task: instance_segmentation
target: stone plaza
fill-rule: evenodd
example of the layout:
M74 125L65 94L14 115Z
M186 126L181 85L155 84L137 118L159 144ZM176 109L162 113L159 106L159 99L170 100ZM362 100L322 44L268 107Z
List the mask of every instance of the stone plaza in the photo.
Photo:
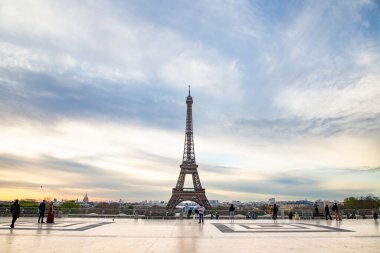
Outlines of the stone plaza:
M117 252L207 252L329 252L379 252L380 235L379 222L372 219L348 220L339 221L311 220L279 220L275 223L271 220L236 220L233 224L228 220L214 220L206 219L203 225L192 219L161 220L94 218L57 218L55 224L38 224L36 218L26 218L22 217L17 221L14 229L9 229L10 217L1 217L0 222L0 252L12 253L25 252L108 252L112 253Z

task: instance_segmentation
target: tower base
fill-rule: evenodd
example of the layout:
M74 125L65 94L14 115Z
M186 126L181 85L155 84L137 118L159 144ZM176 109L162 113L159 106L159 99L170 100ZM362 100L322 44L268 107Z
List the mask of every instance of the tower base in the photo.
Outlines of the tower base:
M198 203L196 204L202 205L207 209L211 209L211 206L205 194L205 189L199 190L188 191L178 190L174 188L172 192L172 195L166 207L167 210L170 210L175 209L178 204L184 201L192 201Z

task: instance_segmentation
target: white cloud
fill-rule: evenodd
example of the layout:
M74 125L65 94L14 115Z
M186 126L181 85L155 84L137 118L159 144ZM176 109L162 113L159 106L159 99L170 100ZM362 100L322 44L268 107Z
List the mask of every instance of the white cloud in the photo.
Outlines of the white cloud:
M338 85L329 87L319 87L320 84L312 85L308 88L301 85L297 85L284 88L277 96L275 101L277 106L286 113L284 114L308 119L349 116L356 118L370 116L380 113L380 85L380 75L374 74L365 77L342 88Z
M90 6L85 3L75 3L63 2L36 2L7 2L2 4L0 16L0 30L3 34L4 41L0 44L1 67L8 68L20 68L28 70L53 74L66 74L91 84L92 80L102 79L125 84L129 83L152 84L156 82L169 84L171 87L183 89L189 83L195 86L210 88L209 95L220 95L220 92L213 92L217 88L222 91L239 95L240 75L238 67L233 59L229 59L213 49L185 38L172 29L157 25L134 15L126 8L127 15L120 16L114 12L114 7L105 2L98 2ZM102 9L102 15L95 14Z

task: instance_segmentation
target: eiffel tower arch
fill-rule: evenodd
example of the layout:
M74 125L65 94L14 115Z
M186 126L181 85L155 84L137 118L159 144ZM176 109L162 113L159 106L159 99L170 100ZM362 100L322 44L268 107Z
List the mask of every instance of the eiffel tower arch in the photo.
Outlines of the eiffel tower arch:
M172 195L167 205L166 209L173 209L180 203L184 201L193 201L201 205L205 206L206 209L211 209L211 207L205 193L205 189L202 187L197 168L198 168L195 159L193 133L192 112L192 108L193 100L190 94L190 85L189 88L189 94L186 100L187 107L186 124L185 139L183 157L182 163L179 168L181 168L178 180L175 188L172 189ZM193 188L184 188L185 179L186 175L191 175L193 183Z

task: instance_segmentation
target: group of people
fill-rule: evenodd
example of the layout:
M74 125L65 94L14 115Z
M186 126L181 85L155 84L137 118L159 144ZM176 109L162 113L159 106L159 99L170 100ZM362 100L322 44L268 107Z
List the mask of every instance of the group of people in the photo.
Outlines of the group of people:
M342 220L337 203L334 203L331 209L334 213L334 218L338 221ZM330 209L328 205L326 204L324 208L324 213L326 221L327 220L329 219L332 220L331 214L330 213ZM276 220L277 218L278 208L276 204L274 204L273 207L273 212L272 216L273 220ZM317 202L316 201L314 205L315 215L317 217L319 217L319 211ZM292 220L294 215L294 213L293 212L289 212L289 219Z
M339 209L337 203L334 203L331 209L334 213L334 217L337 221L342 220L341 215L340 217ZM325 219L328 220L328 219L332 220L332 218L330 212L329 206L326 203L325 208Z
M39 204L38 211L39 209L39 214L38 223L44 223L43 219L45 214L46 204L45 200L44 200ZM54 207L53 202L50 202L49 205L49 209L46 223L54 223L54 216L55 212L54 211Z
M201 204L195 211L195 213L199 215L199 223L204 223L204 218L205 208ZM333 203L335 204L332 206L332 210L334 213L336 221L337 220L341 220L341 218L338 207L337 203ZM277 220L279 208L278 208L277 204L273 204L272 211L272 219L276 221ZM233 204L231 204L229 208L229 213L230 221L234 223L235 208ZM325 216L326 220L330 219L331 220L332 218L330 212L329 206L327 204L325 207ZM292 211L289 214L289 219L291 219L292 220L294 215ZM315 206L315 211L319 214L318 206ZM188 216L192 214L190 209L189 212ZM376 217L377 219L377 214Z
M10 209L11 215L12 213L12 221L10 227L10 228L14 228L15 223L18 218L19 218L21 211L20 205L18 199L16 199L12 205ZM38 223L45 223L44 220L46 205L46 201L44 200L39 204L38 209L39 215L38 219ZM54 207L53 202L50 202L49 205L49 209L47 218L46 222L49 223L54 223Z
M10 226L13 229L16 221L19 217L21 210L18 198L16 199L12 205L10 211L12 214L12 222ZM45 223L44 218L46 206L46 202L44 199L38 206L39 215L38 219L38 223ZM200 223L204 224L204 215L206 210L204 206L201 204L194 212L198 214L199 220L199 225ZM54 207L53 202L49 202L49 209L47 218L46 223L54 223ZM334 203L331 209L334 213L335 217L334 217L337 221L342 220L339 211L337 203ZM272 219L277 221L277 217L279 209L275 203L272 209ZM328 219L332 220L329 206L326 204L324 209L325 219L328 220ZM234 223L234 216L235 208L232 203L229 208L230 220ZM314 204L316 214L319 216L319 212L317 203ZM289 212L289 219L293 219L293 212ZM374 212L374 219L378 218L377 212ZM191 216L191 208L188 215Z

